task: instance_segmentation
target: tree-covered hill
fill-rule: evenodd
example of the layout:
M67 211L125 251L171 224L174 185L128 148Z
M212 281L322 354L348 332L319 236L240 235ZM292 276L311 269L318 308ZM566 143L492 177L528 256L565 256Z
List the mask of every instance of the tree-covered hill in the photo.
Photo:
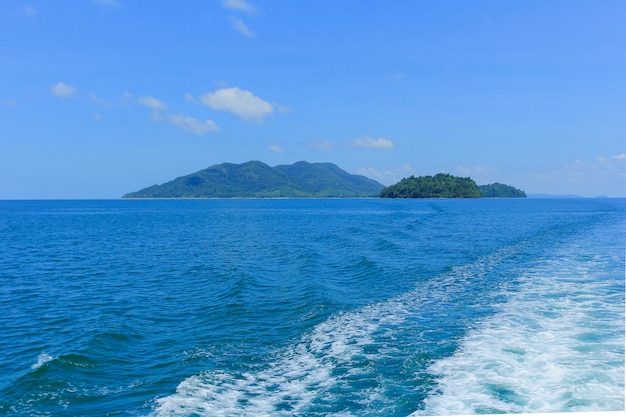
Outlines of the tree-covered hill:
M383 189L380 194L380 198L480 198L482 195L476 183L470 178L465 178L453 176L449 174L440 173L434 176L425 176L404 178L399 182Z
M526 193L521 190L511 186L498 183L492 183L494 184L480 185L479 188L483 197L491 198L491 197L514 198L526 198Z
M161 185L156 185L126 194L121 198L257 198L300 197L372 197L378 195L383 185L364 176L350 174L331 163L318 163L298 162L292 165L280 165L273 168L260 161L250 161L242 164L225 163L212 166L198 172L177 178Z
M380 198L470 198L493 197L527 197L523 191L511 186L496 183L478 186L472 178L462 177L458 177L441 173L434 176L407 177L397 183L383 189L380 194Z

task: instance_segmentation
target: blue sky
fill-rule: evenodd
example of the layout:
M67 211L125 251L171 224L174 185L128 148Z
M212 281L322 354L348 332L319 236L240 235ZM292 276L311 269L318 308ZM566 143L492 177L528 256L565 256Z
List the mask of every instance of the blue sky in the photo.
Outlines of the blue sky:
M410 175L433 175L440 172L472 177L479 184L500 182L514 185L530 193L626 196L626 1L353 1L213 0L174 2L117 0L5 1L0 2L0 199L61 198L112 198L220 163L260 160L273 166L301 161L332 162L351 173L363 174L388 185Z

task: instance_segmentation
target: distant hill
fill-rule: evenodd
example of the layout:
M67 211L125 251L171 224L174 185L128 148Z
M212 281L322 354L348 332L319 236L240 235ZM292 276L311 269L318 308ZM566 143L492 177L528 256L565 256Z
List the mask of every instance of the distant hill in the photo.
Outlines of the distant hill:
M399 182L383 189L380 194L380 198L470 198L493 197L527 197L524 192L511 186L498 183L478 186L472 178L464 177L458 177L448 174L441 173L434 176L425 176L404 178Z
M364 176L350 174L331 163L310 163L303 161L288 165L280 165L271 167L260 161L250 161L242 164L226 163L215 165L194 173L174 179L161 185L154 185L135 192L127 193L121 198L255 198L304 197L376 197L385 186Z
M529 198L554 199L562 199L581 198L585 198L581 196L573 194L563 194L559 195L549 194L529 194L528 196Z
M479 188L481 192L483 197L491 198L495 197L512 198L526 198L526 193L521 190L511 186L498 183L494 183L492 184L484 185L480 185Z

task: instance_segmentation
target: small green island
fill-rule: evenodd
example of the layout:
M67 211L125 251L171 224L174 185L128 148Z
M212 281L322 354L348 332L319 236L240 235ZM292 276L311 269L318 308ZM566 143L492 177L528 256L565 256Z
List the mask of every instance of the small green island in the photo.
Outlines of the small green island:
M475 181L468 177L459 177L444 173L440 173L433 176L412 176L405 178L393 185L384 188L380 193L380 198L495 198L526 198L525 192L511 186L498 183L478 186Z
M488 198L526 198L527 196L525 192L519 189L512 186L499 183L496 182L492 184L484 185L479 186L483 197Z

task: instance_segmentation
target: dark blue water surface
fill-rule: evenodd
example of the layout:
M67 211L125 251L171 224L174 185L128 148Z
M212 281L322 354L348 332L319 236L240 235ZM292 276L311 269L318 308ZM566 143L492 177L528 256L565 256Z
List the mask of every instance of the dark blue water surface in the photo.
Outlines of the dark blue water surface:
M626 199L499 199L451 200L297 199L293 200L206 200L0 201L0 414L16 416L383 416L624 410L624 263L626 228Z

